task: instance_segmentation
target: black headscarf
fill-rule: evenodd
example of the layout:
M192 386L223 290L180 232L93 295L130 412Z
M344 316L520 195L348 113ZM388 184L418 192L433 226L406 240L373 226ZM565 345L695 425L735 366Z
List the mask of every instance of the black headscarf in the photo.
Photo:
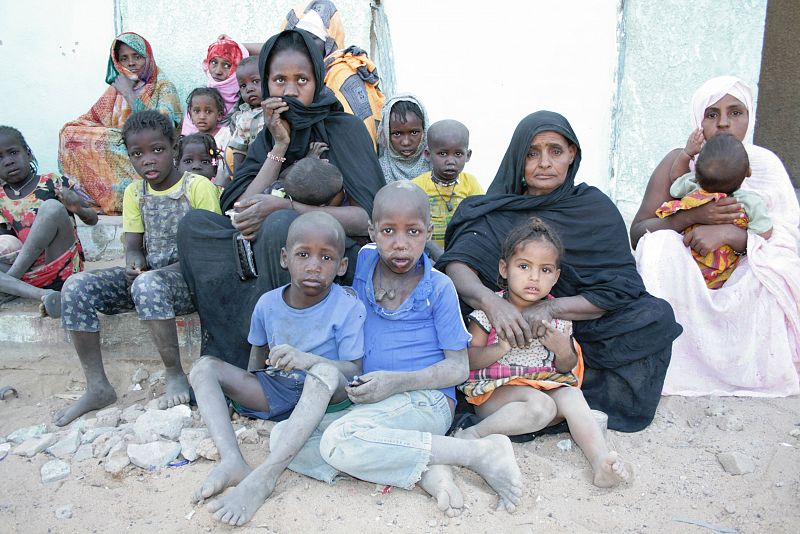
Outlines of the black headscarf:
M590 405L609 414L609 428L634 432L649 424L655 412L671 353L671 344L681 331L667 302L647 294L630 251L625 223L613 202L597 188L574 183L581 159L580 144L568 121L558 113L539 111L523 119L516 129L497 173L485 196L467 197L459 206L446 232L446 251L435 266L443 271L450 262L462 262L476 270L482 283L497 291L498 266L502 244L511 229L533 216L540 217L551 225L560 236L565 248L559 280L552 292L556 298L579 295L608 312L600 319L574 322L574 336L582 344L586 369L582 389ZM562 184L549 194L538 196L525 196L524 167L530 145L535 135L548 131L558 132L576 147L576 155Z
M291 127L291 140L282 169L306 156L311 141L325 142L330 147L326 157L342 172L346 194L370 214L374 196L385 182L368 132L361 121L345 112L335 96L324 84L325 71L323 57L312 36L303 30L294 29L282 32L271 37L263 46L259 56L259 67L262 74L262 93L265 98L269 97L267 68L272 51L277 41L286 34L297 33L302 37L313 66L315 81L314 100L308 107L293 97L283 97L290 109L283 115ZM235 201L241 196L258 173L274 143L268 128L264 127L250 146L245 161L237 168L234 181L224 189L221 199L222 211L230 209Z
M501 245L512 228L534 215L550 223L559 234L565 246L561 277L553 292L555 296L571 296L580 294L597 306L606 310L618 309L644 294L645 290L628 245L626 227L617 209L608 197L595 187L574 183L581 159L581 149L577 138L568 121L558 113L539 111L523 119L517 127L497 173L486 195L467 198L461 203L446 231L446 252L436 264L441 271L450 261L462 261L478 271L483 283L496 290ZM576 154L563 184L547 195L535 196L524 195L526 187L524 177L525 162L533 137L545 131L556 131L576 147Z

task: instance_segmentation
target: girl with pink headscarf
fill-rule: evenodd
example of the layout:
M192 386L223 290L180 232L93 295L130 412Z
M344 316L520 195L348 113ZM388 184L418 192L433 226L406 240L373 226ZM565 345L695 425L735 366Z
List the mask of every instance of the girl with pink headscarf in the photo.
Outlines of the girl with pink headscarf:
M755 113L752 90L739 78L725 76L707 80L692 97L692 124L707 140L718 134L731 134L745 143L753 174L743 182L742 189L753 191L761 197L773 222L773 234L767 239L732 225L742 208L736 199L729 197L661 220L653 214L661 203L669 199L669 172L677 158L688 158L683 149L677 148L667 154L651 176L645 195L630 231L638 268L649 292L668 301L685 331L675 342L663 390L665 395L724 395L772 397L800 394L800 259L798 253L800 210L791 181L780 159L768 149L751 144ZM725 243L742 255L736 269L722 288L710 290L694 263L689 249L716 248ZM682 236L680 232L694 224L699 226Z
M239 86L236 76L236 68L241 60L249 56L247 49L238 43L222 35L220 39L210 45L203 63L203 67L208 79L207 87L216 88L221 94L225 103L225 115L228 115L235 106L239 98ZM187 111L180 134L187 135L199 132L190 119Z

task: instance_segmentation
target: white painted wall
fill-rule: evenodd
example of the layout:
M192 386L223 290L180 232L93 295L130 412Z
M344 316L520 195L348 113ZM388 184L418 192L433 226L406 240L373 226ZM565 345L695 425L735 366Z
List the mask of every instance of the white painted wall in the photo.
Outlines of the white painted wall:
M473 155L466 168L486 186L492 181L518 121L540 108L559 112L569 119L582 145L583 157L578 179L607 190L609 176L611 115L618 59L617 42L618 0L565 0L547 3L524 1L484 2L465 2L458 0L384 0L391 31L397 79L397 92L414 92L425 104L432 121L448 118L460 120L470 129Z
M20 130L26 138L38 160L42 171L47 172L57 170L58 133L63 124L86 112L107 87L104 80L110 44L114 36L113 2L106 0L72 0L68 1L47 0L28 2L3 1L0 19L0 62L5 68L0 80L0 95L4 96L0 109L0 124L13 126Z

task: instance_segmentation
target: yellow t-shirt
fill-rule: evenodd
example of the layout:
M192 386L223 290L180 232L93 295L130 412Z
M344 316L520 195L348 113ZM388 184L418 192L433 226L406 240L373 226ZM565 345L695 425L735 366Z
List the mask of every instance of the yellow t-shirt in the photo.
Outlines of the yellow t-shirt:
M193 209L204 209L221 215L221 210L219 201L220 191L209 179L203 176L195 175L197 177L189 184L188 196L190 204ZM123 232L144 233L144 225L141 215L139 200L142 190L142 182L137 179L128 185L125 190L123 200ZM167 190L161 191L154 190L147 184L148 194L160 196L178 191L189 173L187 172L176 184Z
M456 184L451 186L437 185L431 179L431 172L426 172L411 181L423 189L429 198L432 224L434 228L432 240L444 248L444 238L446 229L456 209L464 198L476 195L483 195L485 192L476 178L471 174L464 172L460 173Z

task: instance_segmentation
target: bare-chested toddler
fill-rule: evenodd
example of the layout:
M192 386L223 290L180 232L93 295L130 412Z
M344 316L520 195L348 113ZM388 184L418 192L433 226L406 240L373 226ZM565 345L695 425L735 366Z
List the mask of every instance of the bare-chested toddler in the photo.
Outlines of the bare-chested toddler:
M236 488L210 502L209 509L218 521L238 526L248 521L274 490L277 480L317 426L325 413L343 409L352 404L345 393L346 377L360 374L364 343L363 331L365 308L353 290L333 283L335 278L346 273L348 261L345 255L345 232L338 220L323 212L316 211L299 216L290 226L285 247L281 251L281 265L289 271L291 283L264 294L257 303L253 312L248 340L252 345L251 362L267 363L267 368L249 372L212 357L204 357L191 369L190 380L201 413L222 458L193 496L198 502L221 493L231 485ZM226 396L240 414L263 419L287 420L287 430L280 441L272 444L270 454L254 471L243 458L232 426Z

